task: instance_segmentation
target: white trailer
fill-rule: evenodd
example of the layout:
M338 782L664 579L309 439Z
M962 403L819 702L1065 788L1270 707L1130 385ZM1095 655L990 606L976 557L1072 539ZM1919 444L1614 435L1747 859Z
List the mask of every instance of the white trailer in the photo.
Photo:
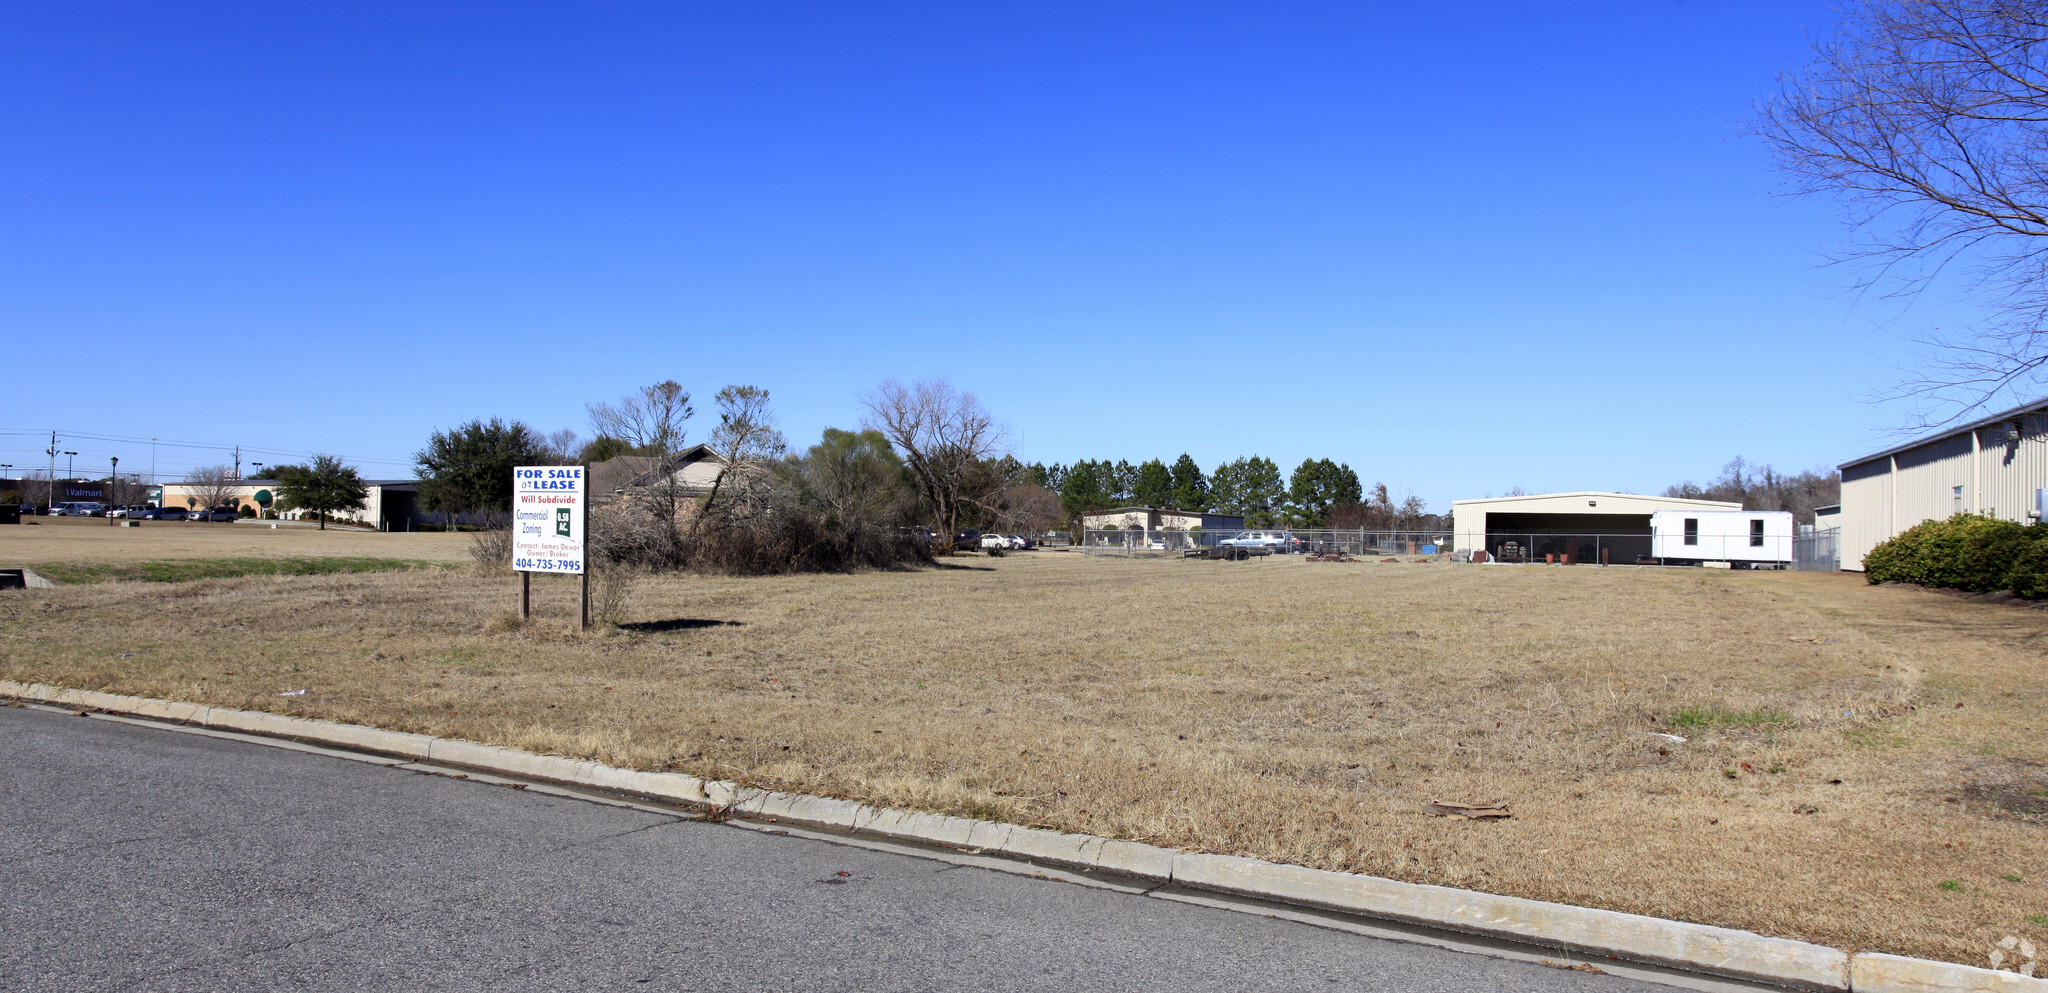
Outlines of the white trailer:
M1785 568L1793 559L1794 515L1786 512L1662 510L1651 513L1652 557L1668 564L1723 564L1751 568Z

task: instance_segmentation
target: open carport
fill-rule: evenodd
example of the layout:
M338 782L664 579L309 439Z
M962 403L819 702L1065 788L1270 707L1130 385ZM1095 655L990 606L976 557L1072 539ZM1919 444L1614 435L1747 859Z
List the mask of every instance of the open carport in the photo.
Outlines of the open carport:
M1463 559L1469 553L1484 550L1482 561L1632 564L1651 556L1651 514L1660 510L1741 510L1739 503L1649 496L1614 492L1585 491L1453 501L1452 510L1455 546Z

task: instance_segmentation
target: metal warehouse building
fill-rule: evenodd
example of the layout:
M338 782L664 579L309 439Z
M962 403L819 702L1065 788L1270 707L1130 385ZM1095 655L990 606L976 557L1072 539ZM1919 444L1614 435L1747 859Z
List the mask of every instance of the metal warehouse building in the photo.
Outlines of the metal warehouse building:
M1741 511L1740 503L1649 496L1627 493L1591 491L1453 501L1454 546L1463 558L1482 548L1491 560L1632 564L1651 555L1651 516L1658 511Z
M1841 464L1840 552L1842 568L1861 571L1863 556L1880 542L1926 520L1944 518L1967 511L2024 523L2039 518L2042 487L2048 486L2048 399L2044 399Z

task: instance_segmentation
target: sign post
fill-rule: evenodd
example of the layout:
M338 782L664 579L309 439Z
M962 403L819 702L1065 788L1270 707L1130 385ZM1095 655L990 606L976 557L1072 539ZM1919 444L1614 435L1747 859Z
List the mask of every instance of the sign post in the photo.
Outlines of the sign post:
M587 505L584 468L580 466L536 466L514 468L512 567L521 574L520 615L523 621L531 615L530 577L535 573L573 575L579 576L579 625L589 628L588 579L585 551L587 524Z

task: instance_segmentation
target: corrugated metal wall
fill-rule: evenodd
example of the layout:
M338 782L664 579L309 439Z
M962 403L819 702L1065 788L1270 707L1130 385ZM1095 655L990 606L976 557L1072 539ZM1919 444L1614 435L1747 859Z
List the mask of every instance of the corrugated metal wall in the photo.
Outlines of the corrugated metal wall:
M1895 455L1847 467L1843 471L1842 502L1842 566L1861 570L1863 556L1876 544L1925 520L1946 518L1961 509L2029 524L2037 489L2048 488L2048 412L2035 412L2019 418L2021 438L2009 442L2008 421L1975 430L1976 454L1972 458L1972 431L1937 439Z

